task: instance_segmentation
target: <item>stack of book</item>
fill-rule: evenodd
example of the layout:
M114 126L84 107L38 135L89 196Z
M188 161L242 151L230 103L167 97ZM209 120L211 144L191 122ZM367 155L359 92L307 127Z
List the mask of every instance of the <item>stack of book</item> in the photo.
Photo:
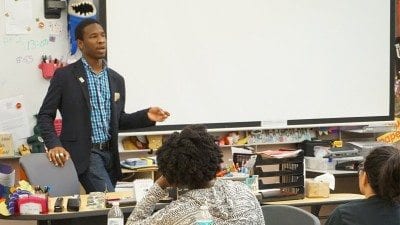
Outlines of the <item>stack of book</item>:
M122 167L135 170L157 168L157 163L155 157L147 157L145 158L129 158L124 160L120 162Z

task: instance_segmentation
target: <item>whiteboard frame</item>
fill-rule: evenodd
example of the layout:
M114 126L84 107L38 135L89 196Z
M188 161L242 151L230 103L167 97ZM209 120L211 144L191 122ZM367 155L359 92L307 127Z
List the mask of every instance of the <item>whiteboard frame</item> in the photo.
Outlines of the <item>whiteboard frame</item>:
M388 43L390 46L390 85L389 83L390 90L387 90L390 92L389 115L379 116L357 117L329 118L307 119L299 119L283 121L252 121L228 123L206 123L207 128L214 131L237 130L271 129L297 128L304 127L318 127L339 126L372 125L381 124L385 125L389 124L393 124L394 118L394 99L395 65L394 67L395 51L394 45L395 35L395 0L390 0L390 39ZM174 125L159 125L152 127L132 130L123 132L131 134L149 133L157 134L160 133L170 133L181 129L188 124L178 124ZM100 3L99 12L100 20L107 31L106 8L106 1Z

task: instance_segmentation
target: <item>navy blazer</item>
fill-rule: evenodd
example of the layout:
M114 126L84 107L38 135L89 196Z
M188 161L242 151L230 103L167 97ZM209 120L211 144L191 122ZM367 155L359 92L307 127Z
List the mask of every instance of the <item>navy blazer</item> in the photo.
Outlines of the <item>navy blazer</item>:
M49 149L59 146L64 147L70 154L78 173L81 174L88 168L89 164L91 149L91 133L92 135L90 113L91 111L87 77L82 61L78 61L65 67L56 70L49 87L38 115L38 122L46 147ZM113 162L111 182L115 183L122 175L118 150L118 130L140 128L156 124L149 120L147 114L148 109L129 114L124 112L125 104L125 83L123 77L113 70L108 68L109 83L111 96L110 143L110 150L112 154ZM57 108L62 116L62 128L60 137L57 137L53 123L56 116Z

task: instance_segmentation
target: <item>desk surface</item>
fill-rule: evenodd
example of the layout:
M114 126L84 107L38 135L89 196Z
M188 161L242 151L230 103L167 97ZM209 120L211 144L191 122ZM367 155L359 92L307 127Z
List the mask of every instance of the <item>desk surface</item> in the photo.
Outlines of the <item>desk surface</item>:
M78 212L70 212L66 211L67 199L72 196L65 196L63 202L64 208L63 212L55 213L54 210L54 205L56 198L49 198L49 210L48 214L30 215L18 215L7 217L2 217L3 219L22 220L55 220L76 218L87 217L99 216L103 215L107 215L109 208L97 209L93 209L86 207L87 199L88 195L81 195L81 204L80 208ZM111 193L107 193L107 199L116 198L127 198L132 197L133 192L115 192ZM121 207L122 213L128 213L132 212L132 211L135 206L127 206L125 207ZM156 206L156 210L160 209L166 206L169 203L158 203Z
M330 173L334 175L353 174L351 175L358 174L358 172L356 171L337 170L318 170L310 169L306 169L306 172L312 172L324 174L325 173Z
M358 177L358 173L357 171L353 171L335 170L316 170L306 169L306 176L307 178L311 178L327 173L327 172L332 174L336 178L346 178L353 179L357 180L357 184L355 190L356 192L353 192L354 190L339 190L339 192L345 192L358 193L358 181L356 178Z
M6 217L2 217L3 219L22 220L58 220L76 218L90 217L97 216L102 216L107 215L109 208L97 209L86 208L87 195L81 195L81 204L80 211L76 212L66 212L66 200L68 196L64 199L64 211L59 213L53 212L54 207L54 203L56 198L49 198L49 214L31 215L22 215ZM363 195L355 194L331 194L329 198L308 198L297 200L280 201L270 202L262 202L262 204L279 205L308 206L319 205L340 204L359 199L363 199L365 197ZM116 193L108 193L106 198L123 198L132 197L132 192L120 192ZM129 213L133 211L134 206L129 206L125 207L121 207L122 213ZM156 205L156 209L160 209L166 206L169 203L159 203Z
M262 204L267 205L283 205L302 206L323 205L341 204L349 202L355 200L364 199L365 197L364 195L356 194L342 193L338 193L336 194L332 194L327 198L307 198L296 200L279 201L269 202L262 202Z

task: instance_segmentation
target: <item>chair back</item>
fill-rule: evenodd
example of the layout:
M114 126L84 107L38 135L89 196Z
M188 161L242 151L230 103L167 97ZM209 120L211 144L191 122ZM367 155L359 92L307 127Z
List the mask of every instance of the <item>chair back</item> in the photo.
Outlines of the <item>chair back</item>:
M68 160L63 167L57 167L52 164L47 157L46 153L33 153L21 157L19 161L21 166L25 173L31 185L49 186L49 197L63 196L67 196L81 193L80 192L80 185L77 173L72 160Z
M265 224L266 225L320 225L320 222L318 218L309 212L297 207L285 205L263 205L262 208Z

